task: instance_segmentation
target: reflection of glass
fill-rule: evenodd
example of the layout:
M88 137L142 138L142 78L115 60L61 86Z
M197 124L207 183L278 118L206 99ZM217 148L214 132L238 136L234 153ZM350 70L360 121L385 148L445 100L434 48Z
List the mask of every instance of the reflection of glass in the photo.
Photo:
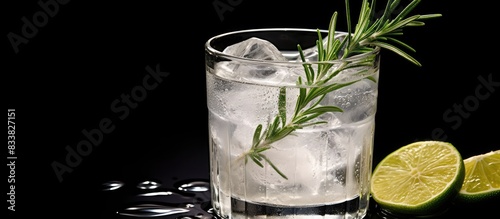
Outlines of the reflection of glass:
M379 68L379 49L341 61L315 62L315 42L318 38L317 30L297 29L255 29L228 33L211 38L206 45L206 69L207 103L209 111L209 125L212 204L217 214L225 218L272 217L303 217L314 216L360 218L364 217L368 208L369 188L372 164L372 153L377 96L377 85ZM328 111L303 124L315 124L295 129L284 137L266 144L269 148L262 151L260 159L252 159L249 152L256 141L254 137L258 126L263 125L259 137L274 130L269 125L276 124L281 127L292 124L302 115L314 115L313 110L306 113L307 109L322 109L322 107L339 107L342 111ZM339 73L326 83L298 86L299 78L304 83L306 74L297 49L297 43L302 46L308 65L318 73L321 69L329 69L326 75ZM296 110L305 92L320 91L330 89L324 96L317 97L300 110ZM237 54L232 56L222 52L226 47L245 40L248 45L233 46L226 50ZM254 60L255 56L265 60ZM258 39L269 41L272 45Z

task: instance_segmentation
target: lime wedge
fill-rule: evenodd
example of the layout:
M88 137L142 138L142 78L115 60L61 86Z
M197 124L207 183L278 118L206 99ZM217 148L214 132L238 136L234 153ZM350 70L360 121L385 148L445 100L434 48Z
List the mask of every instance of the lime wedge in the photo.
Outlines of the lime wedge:
M500 150L497 150L464 159L465 171L465 178L461 189L459 193L459 200L468 203L480 202L489 199L500 198Z
M375 168L373 172L371 184L371 193L373 198L381 208L394 213L416 215L428 215L437 212L441 209L457 196L463 182L465 171L463 160L458 150L451 144L447 142L435 141L418 141L402 147L385 157Z

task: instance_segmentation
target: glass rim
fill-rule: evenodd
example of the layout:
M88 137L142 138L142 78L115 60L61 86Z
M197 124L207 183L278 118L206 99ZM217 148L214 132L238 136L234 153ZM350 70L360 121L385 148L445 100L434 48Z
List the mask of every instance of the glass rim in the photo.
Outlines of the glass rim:
M316 33L318 30L323 33L328 33L328 31L321 29L299 28L255 28L251 29L245 29L227 32L213 36L208 39L205 44L205 49L209 54L229 59L229 60L236 61L252 63L280 64L292 65L315 64L324 64L345 62L349 62L362 59L367 56L381 53L380 52L380 47L374 47L373 51L367 52L360 54L348 57L344 59L340 59L324 61L314 61L298 62L286 61L264 60L260 60L241 57L228 54L222 52L212 47L211 44L214 40L222 38L227 36L239 34L244 33L259 32L272 31L287 31L308 32L312 32ZM341 31L335 31L336 36L347 35L347 32Z

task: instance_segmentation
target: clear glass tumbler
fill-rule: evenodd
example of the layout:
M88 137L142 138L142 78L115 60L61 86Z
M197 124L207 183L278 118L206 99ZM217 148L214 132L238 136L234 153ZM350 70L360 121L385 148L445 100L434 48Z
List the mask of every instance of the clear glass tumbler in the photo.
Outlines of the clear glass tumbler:
M207 104L208 108L210 160L210 176L213 211L221 218L363 218L367 213L370 191L370 180L372 169L372 157L377 99L380 49L376 48L372 51L340 60L319 62L316 41L327 43L327 32L313 29L275 28L245 30L226 33L210 38L205 45ZM347 36L344 32L337 32L335 37L339 39ZM302 55L296 46L301 45Z

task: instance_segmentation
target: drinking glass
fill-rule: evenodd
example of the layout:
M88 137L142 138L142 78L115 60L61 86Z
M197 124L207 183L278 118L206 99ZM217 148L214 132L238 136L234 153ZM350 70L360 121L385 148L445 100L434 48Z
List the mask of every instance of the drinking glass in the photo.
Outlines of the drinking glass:
M292 28L266 28L244 30L225 33L210 38L205 45L206 82L208 117L211 198L214 212L221 218L362 218L366 215L369 203L373 148L380 54L379 48L343 59L331 61L320 61L316 41L325 45L328 41L328 32L324 30ZM334 38L339 39L346 37L346 32L336 32Z

